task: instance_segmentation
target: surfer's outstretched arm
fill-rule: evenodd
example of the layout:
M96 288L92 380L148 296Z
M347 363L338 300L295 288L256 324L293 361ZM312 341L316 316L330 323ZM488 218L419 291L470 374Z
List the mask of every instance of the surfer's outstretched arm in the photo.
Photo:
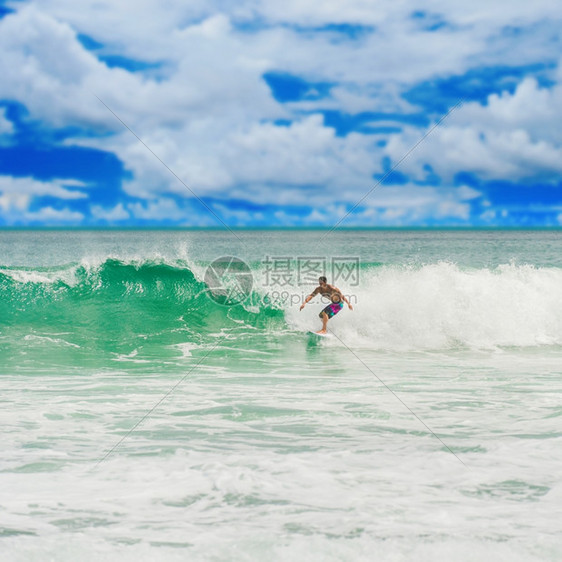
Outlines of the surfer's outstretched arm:
M301 305L300 310L302 310L309 301L314 297L314 293L309 295L308 295L305 300L303 304Z
M303 303L300 308L301 311L305 306L314 296L320 292L321 288L322 287L318 287L309 295L308 295Z

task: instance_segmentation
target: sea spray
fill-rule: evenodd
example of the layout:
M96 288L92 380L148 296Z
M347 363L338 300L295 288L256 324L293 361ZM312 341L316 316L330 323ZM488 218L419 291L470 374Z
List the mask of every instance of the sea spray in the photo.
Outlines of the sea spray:
M536 268L532 266L503 265L492 269L462 269L454 264L443 262L415 267L392 266L372 268L366 267L361 273L361 284L356 287L339 287L356 303L352 312L345 308L328 326L349 346L382 350L406 350L445 349L462 347L475 348L489 348L501 346L521 347L543 345L562 345L562 270L555 268ZM301 314L297 306L288 308L285 315L290 326L303 330L320 324L310 313L310 308L315 310L313 300Z
M0 267L0 317L4 338L30 343L26 336L51 338L59 332L67 335L66 343L86 351L129 354L141 344L167 345L208 342L210 336L220 330L245 326L263 333L305 331L319 326L318 312L326 304L319 296L300 313L300 303L313 287L286 286L272 298L272 291L257 286L247 300L234 306L222 306L208 296L206 284L200 277L202 269L183 261L143 260L125 261L109 258L96 264L84 262L51 268ZM507 264L492 268L462 268L452 263L441 262L418 266L375 266L363 263L358 286L339 286L355 306L352 312L346 308L328 325L348 346L378 350L411 350L543 346L562 345L562 270L558 268L539 268L528 265ZM262 272L254 268L257 279Z

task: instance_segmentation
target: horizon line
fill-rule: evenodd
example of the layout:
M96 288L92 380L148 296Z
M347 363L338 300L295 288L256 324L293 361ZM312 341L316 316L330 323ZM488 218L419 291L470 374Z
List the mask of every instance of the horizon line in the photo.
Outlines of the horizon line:
M63 231L93 231L97 230L120 231L142 230L153 231L157 230L166 231L227 231L225 227L215 226L168 226L164 225L150 226L145 225L123 226L106 225L102 226L59 226L43 225L25 226L21 225L5 226L0 226L0 231L50 230ZM538 225L534 226L508 225L490 225L486 226L468 225L449 226L445 225L427 225L421 226L405 225L403 226L354 226L338 227L335 231L351 231L362 230L366 231L401 230L462 230L466 231L471 230L562 230L562 225ZM229 226L229 229L240 231L248 230L253 231L260 230L283 231L298 230L302 231L311 230L315 231L330 230L332 226Z

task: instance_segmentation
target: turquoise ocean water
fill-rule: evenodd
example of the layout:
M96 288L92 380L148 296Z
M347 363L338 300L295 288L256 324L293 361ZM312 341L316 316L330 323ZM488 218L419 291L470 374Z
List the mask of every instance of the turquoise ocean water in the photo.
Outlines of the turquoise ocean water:
M0 555L3 560L265 560L270 561L317 560L562 560L562 231L349 230L243 231L0 231L0 382L2 453L0 460ZM320 328L318 313L326 304L317 299L298 311L321 271L353 302L329 323L331 337L320 341L306 331ZM247 264L252 283L241 288L238 268L220 272L220 290L209 291L208 265L221 256L234 256ZM221 305L221 290L241 301Z

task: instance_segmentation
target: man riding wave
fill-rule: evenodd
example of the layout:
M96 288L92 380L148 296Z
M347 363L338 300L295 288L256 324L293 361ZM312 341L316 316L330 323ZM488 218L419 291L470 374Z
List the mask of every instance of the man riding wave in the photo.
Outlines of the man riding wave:
M306 298L300 309L301 311L308 302L318 294L328 297L332 302L322 310L319 314L323 324L322 329L315 333L322 334L326 334L328 320L337 314L343 307L343 301L347 304L349 309L353 311L353 308L343 293L335 286L327 284L327 278L323 276L319 278L319 286L308 296Z

